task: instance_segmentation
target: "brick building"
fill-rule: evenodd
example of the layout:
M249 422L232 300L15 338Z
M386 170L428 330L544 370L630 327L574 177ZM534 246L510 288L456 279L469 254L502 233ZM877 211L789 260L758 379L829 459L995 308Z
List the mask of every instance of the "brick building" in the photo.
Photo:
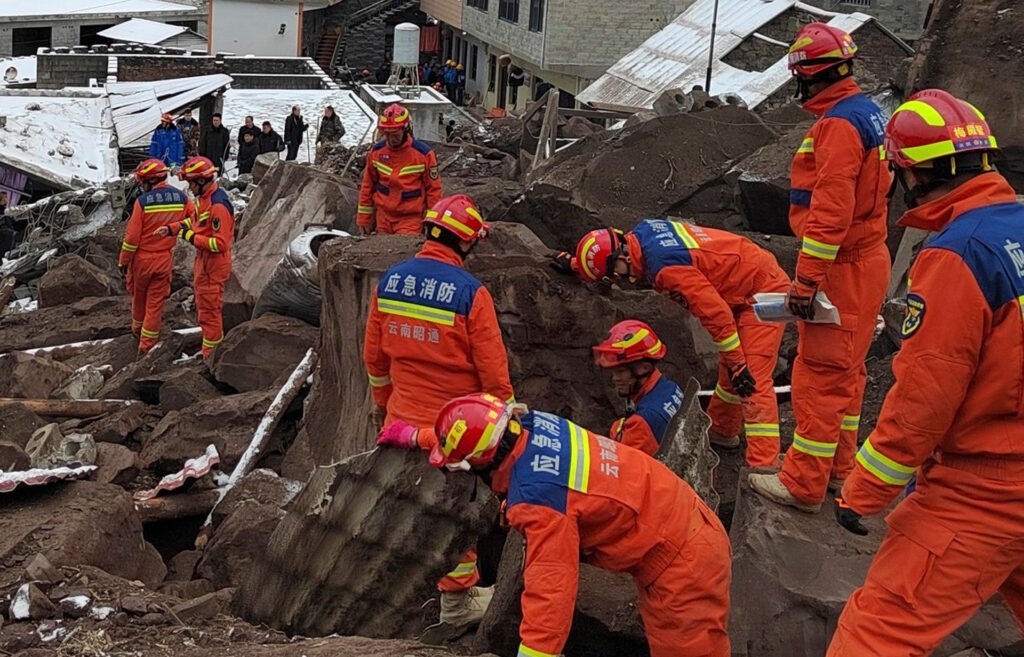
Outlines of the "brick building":
M421 0L421 10L442 22L442 59L456 59L467 68L467 93L477 93L484 107L522 108L549 85L561 89L563 105L573 105L575 96L621 57L668 24L691 4L694 0L637 0L627 3L616 0L588 0L585 4L574 0Z
M826 10L840 12L862 12L874 17L903 39L912 41L921 38L934 0L808 0L809 3Z

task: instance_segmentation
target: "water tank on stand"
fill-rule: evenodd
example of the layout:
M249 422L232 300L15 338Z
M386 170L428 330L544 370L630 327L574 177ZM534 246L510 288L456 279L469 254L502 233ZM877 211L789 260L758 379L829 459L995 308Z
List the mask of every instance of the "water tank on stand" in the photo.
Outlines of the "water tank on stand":
M419 26L409 23L400 23L394 29L393 64L409 67L416 67L419 63L420 31Z

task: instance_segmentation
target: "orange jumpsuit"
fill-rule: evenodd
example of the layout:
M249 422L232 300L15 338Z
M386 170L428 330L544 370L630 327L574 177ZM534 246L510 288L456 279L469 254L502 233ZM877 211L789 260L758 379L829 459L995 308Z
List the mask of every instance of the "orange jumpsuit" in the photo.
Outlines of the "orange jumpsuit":
M181 222L194 215L194 205L184 192L160 182L137 198L127 225L119 257L119 266L127 266L127 287L132 296L132 332L140 337L139 352L146 353L154 346L159 338L164 303L170 293L173 264L174 237L159 237L152 235L158 228Z
M420 446L428 451L436 440L432 429L438 412L451 398L483 391L507 400L513 397L506 352L491 295L477 279L463 269L461 257L446 246L428 241L416 257L392 267L383 274L372 298L364 341L364 357L374 402L387 410L386 424L400 419L419 428ZM480 581L474 553L470 552L439 586L443 591L467 590Z
M1001 591L1019 622L1024 618L1024 205L1017 204L1014 190L998 173L986 173L905 214L900 224L939 232L929 240L911 268L902 349L894 361L895 385L889 392L876 427L856 456L856 468L843 486L843 498L862 516L883 512L917 472L917 491L907 496L887 518L889 529L870 568L865 585L850 596L828 652L829 657L914 657L928 655L997 591Z
M234 235L234 211L228 194L213 181L199 199L198 216L196 223L187 222L181 226L184 238L195 246L197 253L194 268L194 283L193 287L198 320L203 333L202 352L204 358L208 358L223 339L223 298L224 286L232 271L231 249Z
M815 282L840 311L841 325L798 323L799 344L792 375L792 401L797 423L792 444L779 478L797 501L815 505L824 498L829 479L844 480L852 469L866 375L865 359L872 340L876 319L888 286L891 260L886 246L887 194L891 181L881 144L887 120L876 104L864 95L850 77L834 84L804 104L804 108L821 117L806 136L793 161L790 218L792 229L802 242L797 265L796 278Z
M632 448L594 434L558 416L532 411L521 418L523 431L513 450L495 473L490 486L498 495L507 495L507 523L525 537L526 551L519 657L554 657L562 651L570 632L576 600L580 560L605 570L632 574L639 591L640 609L652 657L728 657L730 651L727 624L731 570L731 549L726 532L716 516L684 481L658 462Z
M408 136L400 148L394 149L384 140L375 144L368 155L360 192L357 217L357 225L365 227L371 227L375 219L377 233L388 234L420 234L424 213L442 198L442 190L435 153L427 144Z
M727 436L738 435L742 424L747 440L746 461L752 466L773 466L777 464L780 442L778 408L773 386L773 375L785 325L758 323L751 306L754 293L786 291L790 281L772 255L744 237L725 231L664 220L643 220L626 236L633 272L642 272L658 291L668 293L674 300L688 308L710 334L720 354L718 383L708 410L714 431ZM745 365L757 383L756 393L745 400L736 395L729 375L730 369Z
M682 406L683 400L683 392L675 382L663 376L659 370L654 370L642 387L627 403L627 414L614 422L608 435L618 442L653 456L658 450L670 423Z

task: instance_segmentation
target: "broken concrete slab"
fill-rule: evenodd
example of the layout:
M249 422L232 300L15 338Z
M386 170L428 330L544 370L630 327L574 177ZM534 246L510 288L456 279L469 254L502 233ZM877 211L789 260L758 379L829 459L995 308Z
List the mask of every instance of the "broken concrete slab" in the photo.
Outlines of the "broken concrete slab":
M65 399L76 400L95 399L97 393L105 382L105 375L112 374L113 370L109 365L98 366L92 365L84 365L74 371L71 376L66 379L50 394L53 399Z
M437 579L452 568L463 551L492 524L498 504L486 486L467 473L445 474L429 465L422 453L380 448L328 467L318 468L277 529L239 593L237 606L243 617L294 633L321 636L334 633L381 637L401 635L418 620L421 602L435 592Z
M319 332L316 328L299 319L272 314L266 314L237 326L229 331L209 362L210 373L219 382L229 386L240 392L247 392L271 387L282 374L291 372L302 359L308 349L317 343Z
M157 551L143 539L142 526L134 509L130 495L119 486L79 481L34 490L29 494L11 496L4 502L4 511L0 517L0 589L16 582L22 571L17 566L27 561L27 556L43 552L56 567L89 565L130 580L140 580L148 586L155 586L164 579L166 569Z
M593 364L591 347L603 338L611 324L629 317L644 317L670 347L662 368L677 381L695 376L705 385L713 383L718 361L709 337L683 307L651 291L620 291L607 295L579 284L575 278L551 272L543 253L537 253L536 238L525 226L495 222L490 238L476 249L465 266L489 288L495 302L508 352L512 383L518 398L544 400L545 406L603 435L617 417L621 403L605 377ZM368 302L381 273L389 266L415 254L420 241L410 236L379 236L372 240L341 239L325 244L320 256L321 280L325 281L320 366L307 402L306 420L298 441L306 443L314 464L327 464L372 447L375 432L370 417L372 403L361 355Z
M227 470L232 469L251 441L253 433L275 394L276 389L243 393L202 401L179 411L171 411L157 424L149 435L143 438L142 459L147 466L162 474L173 472L179 469L184 461L204 452L208 445L213 444L220 455L221 462Z
M82 427L82 431L91 435L98 445L104 443L123 444L137 432L147 426L151 426L159 420L159 414L152 409L143 404L133 404Z
M102 483L110 483L124 487L131 483L138 476L140 469L137 454L123 445L106 442L96 444L97 455L96 464L98 468L94 475L96 481Z
M6 354L0 360L0 397L46 399L60 384L75 372L69 367L44 356L36 356L23 353Z
M15 443L8 441L0 441L0 471L9 472L29 469L31 462L31 458L22 447Z
M44 420L21 404L0 405L0 440L8 441L23 448L36 430L47 424Z
M157 376L163 381L159 388L159 401L160 409L165 412L180 410L193 404L220 396L216 388L200 373L200 369L205 370L205 366L200 364L194 367L187 367L175 369Z
M67 466L74 467L85 465L92 465L96 463L97 451L95 441L90 434L73 433L66 436L62 435L57 424L50 424L38 430L29 441L25 450L32 461L32 467L43 469Z
M872 534L865 537L854 536L835 523L830 500L820 514L809 515L774 504L752 491L747 484L745 471L740 473L740 487L730 534L734 554L731 599L730 635L734 656L787 655L793 657L819 657L824 654L848 597L863 581L885 531L884 519L877 517L864 519ZM961 637L977 622L985 629L970 631L971 640L985 643L966 644L997 650L1004 649L1020 639L1020 631L1007 610L991 609L990 603L940 648L934 655L949 655L965 647Z
M74 303L87 297L104 297L112 295L112 281L104 271L75 254L67 254L52 261L47 272L43 275L38 284L38 300L40 309Z

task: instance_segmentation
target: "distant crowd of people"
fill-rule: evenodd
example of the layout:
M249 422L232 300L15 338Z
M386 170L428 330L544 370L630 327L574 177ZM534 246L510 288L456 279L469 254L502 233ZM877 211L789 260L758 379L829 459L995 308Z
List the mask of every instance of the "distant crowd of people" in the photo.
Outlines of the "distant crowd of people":
M179 166L188 158L199 156L208 158L220 171L224 170L224 161L231 158L231 132L223 123L221 113L212 113L210 123L203 130L187 108L177 122L169 112L162 115L160 125L154 130L149 149L149 156L161 160L168 166ZM244 125L238 128L236 158L239 174L251 173L257 157L264 153L286 153L286 160L295 160L309 126L305 121L300 107L295 105L284 121L284 137L275 131L270 121L266 119L258 128L253 116L245 116ZM327 105L321 118L316 140L317 145L336 143L345 135L344 125L332 105Z

